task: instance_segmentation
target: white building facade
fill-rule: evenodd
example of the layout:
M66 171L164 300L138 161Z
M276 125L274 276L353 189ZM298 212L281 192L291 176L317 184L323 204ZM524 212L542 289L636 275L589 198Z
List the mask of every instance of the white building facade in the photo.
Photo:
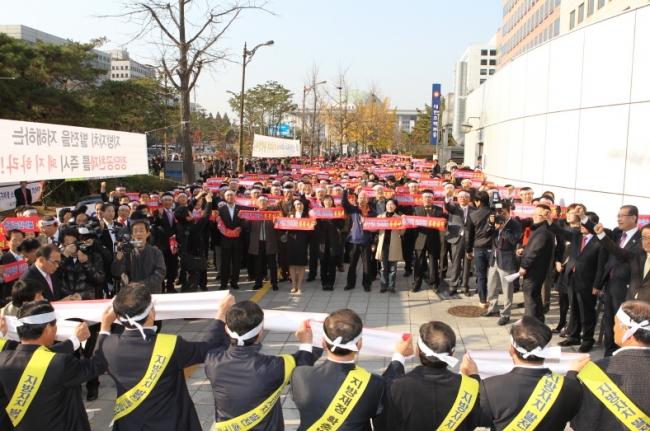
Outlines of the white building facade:
M484 171L499 186L509 183L531 187L539 194L547 189L555 192L558 202L564 205L580 201L612 226L616 209L623 204L636 204L642 214L650 214L650 199L647 188L650 181L650 134L646 131L650 111L650 6L631 10L562 35L538 46L503 66L481 89L470 94L467 99L467 116L480 117L465 140L465 161L474 161L478 155L483 155Z

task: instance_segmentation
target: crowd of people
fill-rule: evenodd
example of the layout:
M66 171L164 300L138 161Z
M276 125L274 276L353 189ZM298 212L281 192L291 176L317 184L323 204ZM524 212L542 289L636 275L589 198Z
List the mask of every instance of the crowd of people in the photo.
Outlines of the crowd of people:
M291 395L300 413L300 430L335 430L398 429L518 429L563 430L569 420L574 430L650 428L643 367L650 355L650 226L639 227L639 208L627 204L618 211L618 225L609 231L582 202L560 207L551 191L536 194L531 188L490 184L479 169L422 162L397 155L375 158L327 158L305 167L299 160L247 160L240 176L231 161L209 163L201 181L169 191L139 191L137 200L120 184L110 193L102 182L100 203L39 218L39 232L7 231L8 251L1 257L0 266L26 259L29 265L18 281L2 282L3 315L18 317L21 343L4 342L0 360L0 379L9 408L1 424L27 430L54 423L62 429L89 429L78 385L86 383L88 401L98 398L99 376L107 371L118 387L115 427L119 429L201 429L183 378L184 367L203 362L214 391L217 429L283 429L282 410L276 396L291 379ZM324 323L323 350L312 347L313 337L306 322L295 335L301 343L297 354L277 357L260 354L264 314L256 304L227 297L201 343L161 335L150 294L207 291L209 257L217 273L218 290L239 289L241 268L256 291L268 282L273 290L286 289L299 296L319 274L323 291L334 291L337 272L346 273L343 291L356 289L359 259L362 266L361 288L370 293L378 277L380 295L396 293L397 263L404 261L404 277L413 277L412 294L428 289L451 298L476 295L484 316L499 316L498 325L509 325L515 291L523 290L525 317L511 325L511 353L515 367L511 373L482 380L470 356L464 355L460 376L448 370L456 365L454 330L434 320L421 326L415 349L412 340L403 340L383 377L372 375L353 364L362 344L363 323L353 310L334 311ZM57 325L49 301L115 298L100 324L81 324L71 342L55 344L50 367L67 370L58 381L47 373L38 395L52 404L52 416L9 410L22 385L21 377L31 365L40 346L52 346ZM577 347L583 354L593 349L599 298L604 311L605 358L594 363L579 359L565 378L544 367L546 350L554 334L565 339L557 344ZM544 324L554 290L557 294L561 321L553 329ZM16 212L17 217L39 216L25 192ZM414 353L422 364L405 375L404 358ZM619 399L633 412L624 417L617 413ZM328 358L322 366L312 366L324 352ZM163 360L152 375L153 357ZM469 278L476 277L476 291L470 290ZM143 376L156 375L146 388ZM118 318L123 326L110 325ZM417 224L405 223L410 216Z

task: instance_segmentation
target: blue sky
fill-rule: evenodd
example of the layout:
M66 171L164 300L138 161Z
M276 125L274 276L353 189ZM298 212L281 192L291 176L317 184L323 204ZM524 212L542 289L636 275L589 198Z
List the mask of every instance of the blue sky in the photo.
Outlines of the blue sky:
M321 80L329 80L331 90L340 65L348 69L347 78L352 88L367 89L374 85L379 87L381 95L390 98L393 105L401 109L414 109L430 102L429 95L432 82L441 82L444 95L452 90L454 64L470 43L485 43L495 34L501 23L502 1L498 0L346 0L275 0L266 5L275 15L253 10L243 13L219 44L219 48L233 54L233 60L240 61L244 42L250 47L271 39L275 41L275 46L261 48L247 68L246 88L272 80L277 81L295 93L295 103L300 104L303 84L313 63L319 67ZM115 49L127 43L136 27L111 19L96 19L97 15L118 14L122 6L118 0L89 1L73 0L0 0L0 24L21 24L62 37L84 42L104 35L111 41L100 49ZM196 96L197 102L212 112L227 112L231 115L226 90L238 92L241 87L241 65L229 63L212 72L202 72ZM155 48L142 40L126 45L133 58L144 63L155 62ZM208 0L213 6L220 3Z

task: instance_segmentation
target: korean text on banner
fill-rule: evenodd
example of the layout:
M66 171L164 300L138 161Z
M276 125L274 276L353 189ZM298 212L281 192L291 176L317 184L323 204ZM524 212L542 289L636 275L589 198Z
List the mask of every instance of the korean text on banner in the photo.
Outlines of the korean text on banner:
M286 139L255 134L254 137L252 155L254 157L294 157L300 155L300 144L298 140Z
M19 184L14 181L14 184L6 186L0 187L0 211L4 211L16 208L16 201L14 191L20 187ZM32 202L37 202L41 200L41 198L43 187L43 182L31 182L27 184L27 189L31 190L32 198ZM16 178L12 179L16 180Z
M124 132L59 125L8 120L0 120L0 141L6 144L3 153L0 157L0 182L15 182L17 178L25 181L46 180L68 178L119 177L148 173L148 165L145 135Z

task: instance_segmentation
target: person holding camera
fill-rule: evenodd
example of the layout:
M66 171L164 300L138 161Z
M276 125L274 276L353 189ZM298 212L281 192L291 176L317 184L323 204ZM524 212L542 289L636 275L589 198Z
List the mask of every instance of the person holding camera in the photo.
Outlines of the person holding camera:
M203 191L197 196L197 200L205 199L206 205L202 217L195 221L192 213L187 206L180 206L174 213L174 217L178 220L177 231L177 237L179 244L179 249L181 272L186 271L187 275L184 279L181 288L181 293L197 291L202 278L205 283L207 283L207 260L203 253L203 241L209 240L204 234L204 229L208 225L210 216L212 211L212 193Z
M142 282L149 290L151 294L160 294L162 289L162 282L165 277L166 272L165 263L162 252L158 249L147 244L147 240L151 232L150 224L147 220L142 219L132 221L130 225L130 236L122 239L118 242L117 248L117 252L111 266L112 275L123 279L125 285L129 282Z
M468 218L467 228L468 236L465 246L468 260L475 259L475 268L477 280L477 291L482 308L488 308L487 297L487 277L489 256L492 249L491 238L484 234L484 230L489 218L493 211L490 204L490 197L487 192L481 191L475 193L474 202L477 208ZM499 200L497 192L496 200Z
M510 316L514 291L514 283L506 280L507 275L518 272L518 266L516 252L517 248L521 241L522 232L521 225L515 220L510 218L510 206L505 203L498 214L490 214L489 221L485 226L484 233L486 237L491 238L492 244L492 250L489 256L489 267L487 277L488 290L487 295L489 303L488 311L481 315L485 317L501 315L498 325L502 326L507 324L510 320ZM498 307L499 281L505 297L503 311L499 314Z

